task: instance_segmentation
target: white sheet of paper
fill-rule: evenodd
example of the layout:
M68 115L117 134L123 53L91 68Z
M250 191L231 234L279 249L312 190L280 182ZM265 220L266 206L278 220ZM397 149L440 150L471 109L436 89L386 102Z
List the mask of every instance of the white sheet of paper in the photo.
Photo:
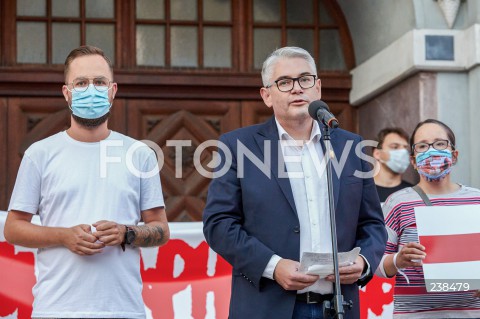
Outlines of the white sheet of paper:
M333 253L322 253L304 252L301 257L300 264L299 272L308 274L317 275L321 278L324 278L334 272L333 259ZM348 252L340 252L338 255L339 263L339 267L342 267L350 265L354 263L360 252L360 247L357 247Z

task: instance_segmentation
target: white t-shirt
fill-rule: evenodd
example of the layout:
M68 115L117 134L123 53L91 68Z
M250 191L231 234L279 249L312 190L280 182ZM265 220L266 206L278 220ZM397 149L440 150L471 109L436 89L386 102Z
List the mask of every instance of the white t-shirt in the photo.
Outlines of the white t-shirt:
M27 212L32 214L39 213L42 225L56 227L70 227L80 224L92 224L101 220L110 220L122 224L135 225L141 220L141 211L157 207L163 207L164 203L155 153L143 143L113 131L105 140L95 143L87 143L76 141L64 131L33 144L25 153L19 170L9 209ZM144 304L142 298L142 280L140 274L140 249L128 246L124 253L120 246L105 247L102 253L90 256L81 256L73 253L63 246L38 249L37 261L38 273L37 282L33 289L34 301L32 317L93 318L145 318Z

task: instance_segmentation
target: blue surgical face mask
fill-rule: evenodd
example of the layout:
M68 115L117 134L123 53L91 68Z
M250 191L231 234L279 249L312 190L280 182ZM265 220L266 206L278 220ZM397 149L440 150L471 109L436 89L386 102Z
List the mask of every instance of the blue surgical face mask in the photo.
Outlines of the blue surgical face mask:
M390 150L389 153L389 160L385 162L386 166L390 168L394 173L400 174L404 173L410 164L410 159L408 151L405 149L399 149L395 150Z
M108 113L111 106L108 95L109 89L105 91L98 91L93 84L89 84L88 88L83 92L78 92L74 90L71 90L72 96L72 102L70 107L73 114L81 118L88 119L95 119L99 118Z
M425 177L427 181L432 182L437 182L441 180L447 176L450 172L453 164L452 156L452 152L448 149L442 150L437 150L432 147L425 152L416 155L416 160L417 170L419 174Z

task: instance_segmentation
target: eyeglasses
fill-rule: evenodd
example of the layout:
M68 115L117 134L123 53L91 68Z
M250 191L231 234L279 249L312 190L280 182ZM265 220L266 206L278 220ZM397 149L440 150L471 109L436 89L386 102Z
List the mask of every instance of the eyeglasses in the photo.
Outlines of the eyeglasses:
M437 150L445 150L450 145L454 150L454 146L450 141L446 140L438 140L432 143L425 143L423 142L412 145L412 149L416 152L419 153L423 153L427 151L430 147L432 147Z
M73 82L67 84L72 86L72 90L81 93L81 92L85 92L88 88L89 84L91 83L94 85L95 89L101 92L102 92L106 91L110 89L112 85L112 83L108 78L104 77L98 77L94 78L77 78L73 80Z
M274 81L275 85L276 84L279 91L283 92L287 92L291 91L294 87L295 81L297 81L300 87L304 89L307 89L312 87L315 85L316 75L303 75L303 76L295 78L284 78ZM273 84L269 84L271 85L266 86L266 88L270 88Z

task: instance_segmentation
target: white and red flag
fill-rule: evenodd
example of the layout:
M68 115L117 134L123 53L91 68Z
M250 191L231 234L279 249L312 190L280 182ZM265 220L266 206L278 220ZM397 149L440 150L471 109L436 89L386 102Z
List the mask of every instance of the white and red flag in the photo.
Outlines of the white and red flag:
M458 282L464 282L469 283L470 289L480 289L480 205L463 205L459 206L438 206L416 207L415 212L419 241L426 249L426 257L423 261L423 269L426 282L446 280L451 283Z

